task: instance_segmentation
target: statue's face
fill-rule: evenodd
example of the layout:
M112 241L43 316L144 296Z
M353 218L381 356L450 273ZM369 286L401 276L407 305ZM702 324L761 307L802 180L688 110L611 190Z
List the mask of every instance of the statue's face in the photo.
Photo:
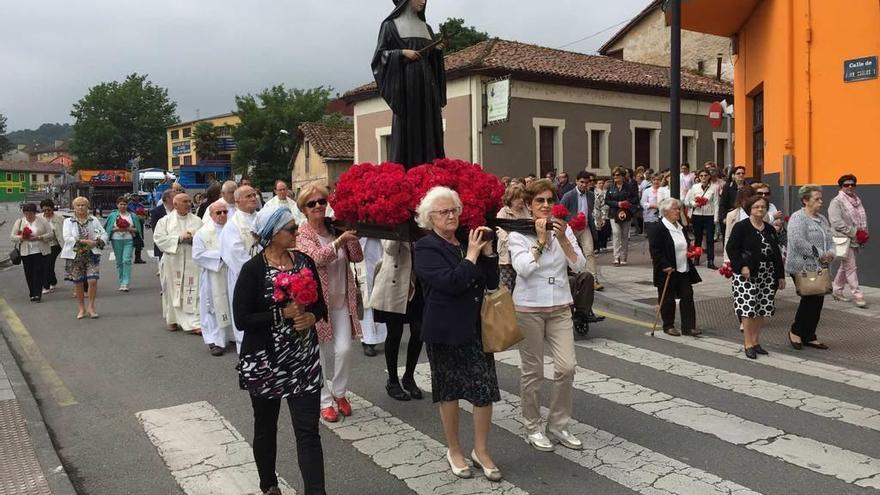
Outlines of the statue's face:
M413 10L414 12L419 13L423 12L424 11L426 6L427 0L410 0L410 6Z

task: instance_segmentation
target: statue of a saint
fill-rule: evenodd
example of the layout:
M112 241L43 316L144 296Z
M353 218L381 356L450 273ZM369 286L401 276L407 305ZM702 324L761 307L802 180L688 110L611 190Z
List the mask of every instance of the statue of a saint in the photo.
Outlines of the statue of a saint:
M402 164L407 169L445 157L443 140L442 109L446 104L446 84L442 40L436 41L432 30L425 20L426 0L394 0L395 9L382 23L372 64L372 69L380 94L393 111L391 146L389 150L389 161Z

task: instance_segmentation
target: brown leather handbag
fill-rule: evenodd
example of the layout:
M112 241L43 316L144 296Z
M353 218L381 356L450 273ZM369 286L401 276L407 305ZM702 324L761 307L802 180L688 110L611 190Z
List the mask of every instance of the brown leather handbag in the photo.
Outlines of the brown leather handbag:
M515 310L511 293L507 288L502 286L498 290L486 294L481 308L482 338L483 351L487 353L501 352L506 350L521 341L524 337L517 323Z

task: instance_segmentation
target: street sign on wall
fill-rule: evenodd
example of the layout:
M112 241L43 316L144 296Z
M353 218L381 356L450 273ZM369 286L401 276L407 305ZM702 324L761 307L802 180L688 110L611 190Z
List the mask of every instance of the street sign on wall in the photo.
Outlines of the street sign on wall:
M191 153L191 141L187 140L188 141L184 141L176 142L172 143L172 156L186 155Z
M717 129L721 128L722 124L723 114L723 108L720 102L714 101L710 106L708 114L709 121L712 128Z
M844 61L844 82L853 82L876 79L878 75L877 65L878 61L877 56L871 56L854 59Z

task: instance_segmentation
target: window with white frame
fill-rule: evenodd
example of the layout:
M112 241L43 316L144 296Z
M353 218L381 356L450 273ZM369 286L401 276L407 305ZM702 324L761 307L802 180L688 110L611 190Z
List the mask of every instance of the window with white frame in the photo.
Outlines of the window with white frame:
M727 166L732 164L732 156L728 157L728 134L725 132L713 132L714 150L714 162L721 168L727 167ZM732 155L733 151L732 144L731 142L730 154Z
M699 167L697 152L697 143L699 136L699 132L695 130L681 129L681 146L680 150L681 154L681 162L690 164L692 171Z
M564 157L563 154L563 136L566 124L564 119L560 119L540 118L536 117L532 119L535 132L536 155L535 156L535 169L539 177L544 177L547 172L554 171L557 173L563 170Z
M609 144L609 138L611 130L611 124L597 123L586 123L585 128L587 135L587 159L586 168L597 170L605 170L609 169L609 157L610 153Z

